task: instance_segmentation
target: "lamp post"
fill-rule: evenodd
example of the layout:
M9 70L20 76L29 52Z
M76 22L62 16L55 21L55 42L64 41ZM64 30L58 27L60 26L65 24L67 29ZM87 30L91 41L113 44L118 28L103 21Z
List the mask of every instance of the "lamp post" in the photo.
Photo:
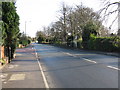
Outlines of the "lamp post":
M27 26L27 22L32 22L30 21L25 21L25 37L27 34L26 35Z
M27 21L25 21L25 37L26 35L26 25Z

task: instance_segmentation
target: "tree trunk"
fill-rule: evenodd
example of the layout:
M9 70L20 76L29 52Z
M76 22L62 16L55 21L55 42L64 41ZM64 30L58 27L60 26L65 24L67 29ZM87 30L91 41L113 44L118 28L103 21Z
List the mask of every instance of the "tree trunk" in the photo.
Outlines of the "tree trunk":
M8 44L7 46L7 51L8 63L10 63L11 57L10 52L10 48Z

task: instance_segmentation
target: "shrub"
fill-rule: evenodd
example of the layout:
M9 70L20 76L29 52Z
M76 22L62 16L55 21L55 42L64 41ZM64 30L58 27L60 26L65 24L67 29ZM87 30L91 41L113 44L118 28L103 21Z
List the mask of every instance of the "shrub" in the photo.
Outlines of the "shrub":
M118 37L96 37L93 35L91 35L90 39L87 44L88 45L88 49L95 50L103 51L107 51L114 52L112 51L116 52L120 51L120 38Z
M68 37L67 40L67 46L74 47L74 41L73 43L74 37L73 35L72 35Z
M97 29L99 28L92 21L89 22L84 26L84 29L82 34L82 39L83 41L82 41L82 45L84 49L89 49L89 43L90 43L91 35L94 35L95 36L97 35ZM91 41L91 42L93 42ZM91 44L92 44L92 43Z
M90 35L90 40L89 40L87 45L88 49L91 49L96 50L96 36L93 34Z
M2 65L6 63L6 61L2 59L0 59L0 62Z
M83 48L82 45L82 39L79 39L77 42L77 48L81 48L79 49Z

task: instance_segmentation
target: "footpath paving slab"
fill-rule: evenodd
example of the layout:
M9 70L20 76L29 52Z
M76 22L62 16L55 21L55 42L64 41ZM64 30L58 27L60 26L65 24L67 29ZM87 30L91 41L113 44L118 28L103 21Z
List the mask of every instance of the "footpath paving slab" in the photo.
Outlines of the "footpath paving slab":
M31 46L30 46L26 48L18 49L16 51L16 57L15 59L11 61L11 63L5 66L2 70L2 75L0 76L2 79L2 86L3 90L5 88L45 88L44 82L42 76L41 72L39 68L39 66L37 60L35 56L35 53L34 48L33 50Z

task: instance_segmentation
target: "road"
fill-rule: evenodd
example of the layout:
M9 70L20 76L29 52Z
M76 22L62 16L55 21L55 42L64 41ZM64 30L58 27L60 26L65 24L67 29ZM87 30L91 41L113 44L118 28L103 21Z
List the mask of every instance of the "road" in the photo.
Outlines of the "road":
M81 50L74 50L61 48L49 45L38 44L34 44L35 49L36 48L38 55L39 59L40 57L40 62L43 69L44 74L46 78L48 84L50 88L118 88L118 71L120 70L118 67L118 60L119 58L112 56L105 55L93 53Z

